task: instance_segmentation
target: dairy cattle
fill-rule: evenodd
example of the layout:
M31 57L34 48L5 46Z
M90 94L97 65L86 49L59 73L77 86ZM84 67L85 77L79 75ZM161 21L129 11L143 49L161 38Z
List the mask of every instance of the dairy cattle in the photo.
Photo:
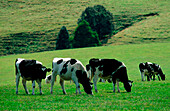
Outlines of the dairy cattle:
M161 78L163 80L165 80L165 74L163 74L163 72L160 66L160 65L154 63L148 62L145 63L141 63L139 64L139 68L141 75L142 81L145 81L145 77L147 77L147 81L150 81L151 79L155 80L155 75L157 75L160 82Z
M56 76L59 75L60 77L60 84L62 88L63 92L63 94L67 94L66 93L64 86L64 80L73 80L73 81L76 85L76 95L79 91L79 94L81 94L80 87L79 83L81 83L83 87L85 92L88 94L93 94L92 91L92 83L90 82L89 75L86 70L86 69L80 61L75 59L67 58L54 58L53 61L52 66L53 68L52 75L47 76L46 79L46 83L50 83L51 81L51 95L53 92L53 87Z
M115 92L115 85L117 82L117 88L118 92L120 92L119 85L119 81L123 83L124 84L124 88L125 88L127 92L131 92L131 89L133 81L131 81L128 79L126 67L124 64L124 63L114 59L96 59L94 58L89 60L89 64L87 66L86 64L87 70L90 74L91 72L91 76L93 79L95 90L97 92L98 92L97 87L97 81L99 77L106 80L112 79L113 83L113 92Z
M16 94L18 94L18 88L20 77L20 75L23 79L22 78L22 83L24 87L26 94L30 94L29 93L26 86L26 81L27 81L31 80L32 82L32 87L33 87L32 92L33 96L35 94L34 91L35 85L35 81L38 83L40 91L40 95L41 93L42 95L41 84L42 79L45 79L46 75L46 73L51 71L51 69L50 68L46 68L46 67L42 65L42 63L36 60L27 60L19 58L18 59L17 58L15 62L16 76Z

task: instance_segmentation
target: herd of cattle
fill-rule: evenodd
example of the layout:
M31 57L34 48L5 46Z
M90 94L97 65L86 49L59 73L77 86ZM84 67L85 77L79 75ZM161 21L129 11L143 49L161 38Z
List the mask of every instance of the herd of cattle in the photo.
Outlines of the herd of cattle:
M22 81L26 94L30 94L29 93L26 86L26 81L32 80L32 93L34 96L35 92L34 93L35 85L35 81L38 83L40 91L40 95L41 93L42 95L41 84L42 79L45 79L46 83L51 83L51 91L50 89L51 94L53 93L53 89L54 81L56 81L56 76L59 75L60 77L60 84L62 88L63 92L63 94L67 94L66 93L64 86L64 80L72 80L76 85L76 95L77 93L81 94L79 82L83 86L84 90L87 94L93 94L92 89L92 84L94 83L95 92L98 92L97 88L97 84L98 78L100 78L106 80L113 83L113 92L115 92L115 86L117 83L117 88L118 92L120 92L119 85L119 81L123 83L124 87L127 92L131 92L131 89L133 81L129 80L126 67L124 63L114 59L96 59L94 58L89 60L89 63L88 63L85 68L82 63L78 60L69 58L54 58L52 64L52 74L47 76L46 77L46 73L51 71L51 69L46 67L42 65L42 63L36 60L28 60L19 58L15 60L16 76L16 94L18 94L18 88L20 77L20 76L23 78ZM141 72L142 81L145 81L146 76L148 81L153 80L155 80L155 75L157 75L159 80L165 80L165 74L162 73L161 67L157 64L149 62L145 62L147 63L140 63L139 66L140 74ZM93 79L93 83L91 83L92 78Z

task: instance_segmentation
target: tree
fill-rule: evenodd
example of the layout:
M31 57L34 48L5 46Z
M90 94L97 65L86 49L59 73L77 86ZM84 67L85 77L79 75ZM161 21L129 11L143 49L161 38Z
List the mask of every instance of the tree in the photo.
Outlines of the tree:
M66 49L70 48L69 35L69 34L65 26L63 26L60 31L57 37L56 44L56 50L59 49Z
M111 13L105 9L102 5L96 5L93 7L88 7L84 10L86 11L83 11L80 19L78 19L78 25L81 21L86 20L90 25L90 27L98 33L100 39L101 39L106 35L111 35L113 31L114 27L112 21L113 21L113 17L112 13Z
M81 21L78 25L78 26L75 31L75 35L73 41L74 42L73 45L75 48L86 47L97 46L101 45L101 44L99 40L98 35L95 30L94 32L89 25L90 24L86 21L85 20Z

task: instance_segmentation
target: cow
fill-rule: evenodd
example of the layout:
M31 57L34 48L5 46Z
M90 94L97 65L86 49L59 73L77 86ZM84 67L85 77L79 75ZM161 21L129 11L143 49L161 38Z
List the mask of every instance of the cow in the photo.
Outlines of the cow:
M79 94L81 94L80 87L79 83L81 83L84 89L84 91L88 94L92 94L90 95L94 94L92 92L92 83L91 83L89 78L90 78L88 73L87 73L86 69L80 61L75 59L67 58L54 58L53 60L52 67L53 71L52 69L52 74L46 77L46 83L50 83L51 81L51 95L53 92L53 87L56 76L59 75L60 77L60 84L62 88L63 92L63 94L67 94L66 93L64 86L64 80L72 80L76 85L76 93L77 95L79 91Z
M117 88L118 92L120 92L119 85L119 81L123 83L124 85L124 87L127 92L131 92L131 89L133 81L129 80L128 78L126 66L125 67L124 63L114 59L98 59L94 58L89 60L89 64L86 65L87 70L90 74L91 72L91 78L93 78L94 88L95 88L95 92L98 92L97 87L97 81L99 77L106 80L113 79L111 80L113 83L113 92L115 92L115 85L117 82Z
M16 94L18 94L18 88L20 77L21 75L22 79L22 83L25 90L26 94L30 94L29 93L26 86L26 81L30 81L31 79L32 83L32 95L35 95L34 89L35 87L35 80L38 83L40 91L40 96L42 93L41 87L41 83L42 79L45 79L46 75L46 73L51 71L51 69L50 68L46 68L46 67L42 65L42 63L36 60L28 60L20 58L18 58L18 60L17 58L15 62L16 76Z
M145 77L147 77L147 81L150 81L152 78L152 76L154 81L155 79L155 75L157 75L160 82L161 78L163 80L165 80L165 74L163 74L163 72L160 66L161 65L159 65L155 63L148 62L144 63L143 62L139 64L139 68L141 75L142 81L145 81Z

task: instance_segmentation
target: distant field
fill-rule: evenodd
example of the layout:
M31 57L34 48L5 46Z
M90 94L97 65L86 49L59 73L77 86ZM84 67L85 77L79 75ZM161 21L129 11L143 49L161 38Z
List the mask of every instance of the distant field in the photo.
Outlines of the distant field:
M170 104L170 79L169 75L170 71L169 67L170 59L170 47L169 43L151 43L149 44L141 44L109 46L88 48L75 49L55 51L51 51L29 54L24 54L5 56L0 56L0 101L0 110L153 110L157 111L164 110L166 111L170 109L169 102ZM75 95L75 83L66 82L65 87L68 95L63 95L61 88L58 82L55 83L54 88L54 93L52 96L50 93L50 85L46 84L43 79L42 84L43 95L39 95L39 91L38 84L36 84L36 89L35 91L36 95L26 95L20 79L19 91L19 95L15 95L15 78L14 63L16 58L22 58L31 59L35 59L41 61L46 67L51 67L51 63L54 57L69 57L78 59L85 65L87 64L89 59L94 57L97 58L115 58L125 63L126 67L127 65L129 79L134 81L131 93L126 93L121 83L120 86L121 93L112 93L112 84L106 83L99 83L98 85L99 93L95 93L93 88L94 96L86 95L84 91L82 85L81 87L82 95ZM163 71L166 75L166 81L157 81L159 80L148 82L143 82L142 83L138 67L139 62L145 62L148 61L157 63L162 66ZM32 91L31 82L29 81L27 85L30 93Z
M51 50L55 50L55 46L57 35L59 31L62 26L66 26L69 33L71 37L73 37L75 29L77 26L77 21L84 10L89 6L102 5L113 14L113 21L115 28L114 33L118 33L110 38L103 41L104 45L130 44L136 44L146 42L162 42L170 41L170 27L169 23L170 15L170 2L166 0L84 0L77 1L79 0L47 0L37 0L39 1L31 0L1 0L0 5L0 55L13 54L36 52ZM142 15L150 14L151 13L158 13L158 16L151 16L142 18ZM119 33L118 32L126 28L127 29Z
M135 16L141 14L146 14L156 12L161 13L161 17L166 16L167 17L169 17L169 11L170 3L166 0L133 0L125 0L127 1L121 0L92 0L94 1L86 0L81 1L75 0L64 0L60 1L56 0L47 0L49 1L41 0L36 1L34 0L1 0L0 7L0 13L1 11L0 19L0 32L1 30L0 36L17 33L24 32L30 32L48 30L57 28L59 30L64 24L68 29L74 31L77 24L77 21L80 17L81 13L85 10L86 7L91 6L98 5L98 4L102 5L114 15L128 15ZM162 14L166 14L164 15L162 16Z

